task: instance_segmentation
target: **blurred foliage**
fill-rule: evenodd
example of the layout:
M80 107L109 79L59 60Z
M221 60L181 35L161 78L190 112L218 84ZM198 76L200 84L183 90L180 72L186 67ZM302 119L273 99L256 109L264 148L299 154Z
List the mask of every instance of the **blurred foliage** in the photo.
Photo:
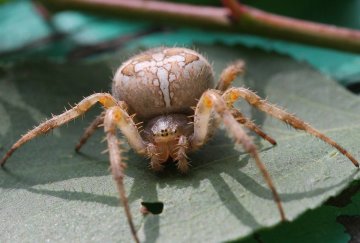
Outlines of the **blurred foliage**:
M0 7L0 60L10 60L27 58L41 58L45 57L63 60L75 49L90 44L96 44L137 33L154 26L143 22L133 22L100 16L69 11L58 13L53 18L51 24L46 23L36 12L33 5L28 1L13 1ZM230 45L239 43L251 47L259 47L266 50L287 54L300 61L305 61L344 84L357 83L360 79L360 74L359 70L360 58L358 54L353 54L309 46L239 34L228 34L184 28L172 28L167 31L159 31L155 33L150 33L140 38L130 38L130 41L122 43L122 48L143 46L172 45L185 45L190 46L194 43L210 44L218 42ZM360 0L337 1L330 4L325 0L309 1L302 1L298 0L290 1L273 0L271 1L249 0L243 2L269 11L290 16L360 29L360 22L358 11L360 7ZM22 47L27 44L55 33L61 33L61 37L44 45L40 45L36 48L29 48L24 52L11 53L11 51ZM188 1L202 4L206 1ZM217 0L210 3L216 4Z

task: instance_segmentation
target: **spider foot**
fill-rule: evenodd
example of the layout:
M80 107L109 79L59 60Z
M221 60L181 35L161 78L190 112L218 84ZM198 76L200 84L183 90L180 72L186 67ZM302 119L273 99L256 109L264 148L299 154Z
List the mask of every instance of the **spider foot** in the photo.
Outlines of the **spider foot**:
M163 171L164 167L159 160L158 160L154 158L153 157L150 163L150 166L152 170L156 172L160 172Z
M179 171L183 174L186 174L188 172L189 168L189 163L187 159L185 158L178 160L177 163L177 167Z

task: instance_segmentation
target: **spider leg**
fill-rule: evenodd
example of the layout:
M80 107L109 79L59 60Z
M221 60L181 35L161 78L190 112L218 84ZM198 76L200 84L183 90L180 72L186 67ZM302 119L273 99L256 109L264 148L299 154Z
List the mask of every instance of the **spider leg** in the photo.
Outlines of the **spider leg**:
M8 158L20 147L25 143L40 135L44 134L55 128L60 126L72 120L85 113L87 110L98 102L102 104L106 108L116 105L117 101L109 94L105 93L96 93L85 98L76 105L70 109L59 115L55 116L48 120L42 123L22 136L10 149L5 155L0 162L0 165L3 166Z
M105 111L104 111L98 116L97 116L85 130L78 143L75 148L75 151L78 152L81 148L94 133L99 127L99 126L103 124L104 120Z
M217 90L224 91L228 89L228 88L231 84L236 78L239 75L243 74L245 71L245 63L243 60L239 60L231 64L226 68L221 73L219 81L216 87Z
M188 145L187 137L182 135L183 136L180 136L177 148L175 159L177 162L177 167L181 173L187 173L187 172L189 168L189 163L188 158L186 154L187 149L189 144Z
M149 143L146 148L146 152L148 157L150 160L150 168L155 171L158 172L162 171L164 168L164 167L161 162L165 162L160 158L161 152L162 151L158 151L158 149L153 143Z
M233 116L223 99L215 90L209 90L202 95L196 107L194 121L194 132L192 137L190 137L190 144L193 148L197 148L204 144L207 138L207 135L209 131L209 125L212 110L215 110L222 120L225 127L228 131L229 134L233 136L236 143L242 145L246 152L248 152L254 159L272 193L280 214L282 220L285 220L285 215L280 198L277 192L270 175L260 158L256 147L253 142Z
M246 100L249 104L266 113L290 125L296 129L304 131L320 139L334 147L350 160L356 167L359 167L359 162L345 149L338 144L333 140L320 132L294 115L284 111L284 110L266 101L261 99L260 97L250 90L245 88L231 88L225 92L223 96L225 101L229 104L233 104L237 99L242 98Z
M119 101L121 102L118 102L118 106L111 107L111 108L116 119L116 123L117 127L121 130L122 134L126 137L129 144L138 154L145 155L146 153L147 144L146 143L142 138L135 123L134 124L133 118L129 115L124 107L126 107L126 105L123 101Z
M110 158L111 170L113 177L116 183L117 189L119 193L120 200L123 205L132 234L135 242L140 242L137 236L136 230L134 224L132 220L132 215L129 206L127 198L123 181L124 177L124 171L127 165L122 159L121 155L121 151L119 147L119 141L116 136L116 126L122 123L123 118L120 106L107 109L104 121L104 127L108 144L109 154Z
M249 119L244 116L240 111L234 108L231 110L232 114L238 122L242 124L249 129L253 130L253 131L273 145L276 145L277 143L276 141L264 132L253 122Z
M164 167L162 164L161 160L160 160L155 156L153 157L151 157L150 164L151 169L156 172L160 172L163 171Z
M220 76L219 82L218 83L216 89L222 91L226 91L234 80L235 80L238 75L241 75L245 73L245 63L243 60L239 60L231 64L226 68L223 71ZM271 143L272 145L276 145L276 141L264 132L253 122L247 118L239 111L235 109L232 109L232 111L233 115L239 123L243 124L247 128L252 130L264 139ZM227 107L232 108L232 104L231 104Z

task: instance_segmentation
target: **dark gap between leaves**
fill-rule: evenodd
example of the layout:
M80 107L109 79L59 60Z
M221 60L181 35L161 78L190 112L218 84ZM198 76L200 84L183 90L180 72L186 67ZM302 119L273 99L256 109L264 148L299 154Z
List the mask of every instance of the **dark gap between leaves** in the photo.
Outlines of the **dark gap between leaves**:
M360 181L354 181L350 186L338 195L334 197L329 198L325 203L327 205L333 206L341 208L346 206L352 202L351 200L352 196L353 196L360 191Z
M161 202L141 202L142 207L141 212L142 210L142 213L146 215L146 214L150 213L154 215L157 215L162 213L164 206L165 205Z
M356 243L360 242L360 230L359 232L360 224L360 215L352 215L354 216L348 215L339 215L336 220L345 227L345 232L349 234L351 238L349 241L349 243Z
M360 79L358 82L348 85L346 88L350 91L356 94L360 94Z

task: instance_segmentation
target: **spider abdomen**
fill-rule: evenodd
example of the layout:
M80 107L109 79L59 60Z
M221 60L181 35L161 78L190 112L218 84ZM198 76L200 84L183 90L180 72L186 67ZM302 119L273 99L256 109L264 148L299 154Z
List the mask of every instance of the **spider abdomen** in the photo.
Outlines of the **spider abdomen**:
M138 116L146 119L167 113L190 113L189 107L195 106L202 93L208 89L214 87L214 76L212 68L208 61L200 54L192 50L184 48L156 48L132 57L122 65L118 69L114 77L112 91L116 99L125 101Z

